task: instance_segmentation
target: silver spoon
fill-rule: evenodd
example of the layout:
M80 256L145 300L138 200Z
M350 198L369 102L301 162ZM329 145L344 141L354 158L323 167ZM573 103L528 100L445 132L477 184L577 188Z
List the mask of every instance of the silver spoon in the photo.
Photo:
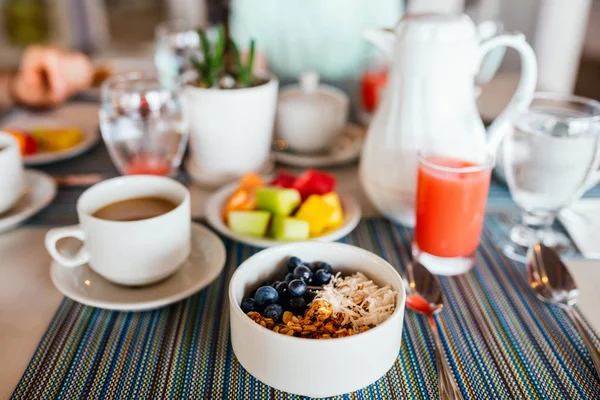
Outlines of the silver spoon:
M437 324L434 315L440 312L443 306L443 293L441 287L437 278L426 269L422 264L416 262L408 265L405 274L403 278L405 282L407 295L406 306L409 310L426 315L435 341L436 363L439 381L438 383L440 399L445 400L463 399L463 398L454 380L449 366L443 353L443 349Z
M573 306L577 303L579 292L575 282L565 265L554 250L540 243L536 243L529 252L527 263L527 272L529 284L536 294L538 298L545 302L558 306L564 310L574 323L577 329L589 351L597 372L600 377L600 351L595 345L582 320L578 313L574 310Z

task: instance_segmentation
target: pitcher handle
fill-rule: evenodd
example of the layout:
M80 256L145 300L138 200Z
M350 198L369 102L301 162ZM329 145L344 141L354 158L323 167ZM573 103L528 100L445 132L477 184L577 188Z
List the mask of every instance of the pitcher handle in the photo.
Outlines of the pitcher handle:
M519 52L521 59L521 74L518 86L513 96L508 104L488 128L488 150L495 158L499 146L506 132L511 119L518 113L526 109L532 101L537 82L537 62L535 54L532 48L526 41L524 35L520 34L516 35L499 35L483 42L479 49L479 66L487 53L496 47L502 46L511 47Z

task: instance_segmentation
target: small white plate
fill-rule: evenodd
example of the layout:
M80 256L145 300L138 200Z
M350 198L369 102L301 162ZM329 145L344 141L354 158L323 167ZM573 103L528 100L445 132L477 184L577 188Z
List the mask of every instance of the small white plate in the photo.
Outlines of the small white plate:
M319 168L337 166L347 164L358 159L362 150L365 136L365 129L359 125L351 124L347 124L342 134L329 152L324 154L310 154L296 153L285 149L286 145L282 140L275 140L273 154L276 161L287 165L304 168Z
M55 180L50 176L43 172L32 170L25 170L26 191L19 201L10 209L4 213L0 214L0 233L7 231L17 226L24 221L47 206L55 198L57 191L57 186Z
M237 182L226 186L216 192L207 199L205 205L205 216L210 225L220 233L227 237L245 244L263 248L289 243L285 241L279 241L272 239L254 237L233 232L224 222L221 217L223 208L228 198L235 190L238 186ZM317 241L328 242L335 241L347 235L356 227L360 220L361 214L360 207L354 198L347 195L343 195L338 193L340 197L340 201L344 212L344 222L339 228L326 234L308 239Z
M92 270L87 264L76 268L66 268L55 262L51 263L50 272L52 281L56 288L67 297L83 304L100 308L122 311L141 311L159 308L181 300L190 296L207 286L216 279L223 269L226 258L225 248L221 240L211 231L200 224L192 223L191 253L189 258L176 273L164 280L155 284L139 287L130 287L118 285L108 281Z
M81 130L84 137L82 141L73 147L61 151L51 152L42 152L31 155L23 156L24 165L29 166L46 164L72 158L88 150L96 144L100 140L98 114L99 104L80 102L73 102L60 107L55 110L44 112L36 112L22 111L6 117L1 124L3 128L8 127L19 128L27 131L33 128L40 127L49 128L72 127L77 127Z

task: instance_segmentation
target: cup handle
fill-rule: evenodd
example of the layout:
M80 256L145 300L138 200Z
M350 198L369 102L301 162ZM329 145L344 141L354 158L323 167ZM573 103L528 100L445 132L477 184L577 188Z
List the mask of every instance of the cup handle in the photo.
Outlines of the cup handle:
M65 267L71 268L81 266L89 261L89 255L83 246L81 248L74 256L67 256L58 251L56 244L61 239L69 237L73 237L83 242L85 238L84 232L79 225L66 226L68 227L55 228L48 231L45 237L45 247L55 261Z

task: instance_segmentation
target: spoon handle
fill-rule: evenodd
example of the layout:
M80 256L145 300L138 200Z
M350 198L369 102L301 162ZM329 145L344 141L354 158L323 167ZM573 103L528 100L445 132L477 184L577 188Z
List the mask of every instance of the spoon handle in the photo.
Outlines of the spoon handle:
M437 323L431 314L428 318L435 344L436 364L438 373L439 385L438 383L440 399L443 400L462 400L463 398L454 380L449 366L443 352L443 348L438 329Z
M598 376L600 376L600 354L599 350L595 345L592 339L579 315L573 308L569 307L566 311L568 315L574 323L582 338L589 352L594 364Z

